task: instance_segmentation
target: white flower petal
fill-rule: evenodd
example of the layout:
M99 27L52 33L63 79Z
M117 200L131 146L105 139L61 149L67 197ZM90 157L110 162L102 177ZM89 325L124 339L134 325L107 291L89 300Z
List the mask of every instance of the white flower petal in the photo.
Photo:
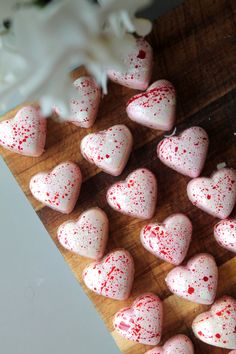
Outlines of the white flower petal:
M0 22L2 25L3 20L10 19L12 15L14 12L15 7L17 2L17 0L1 0L1 5L0 18Z
M135 32L138 34L143 36L148 34L151 30L152 26L150 21L143 22L142 19L135 19L135 13L145 7L151 4L152 0L118 0L120 1L114 0L99 0L99 2L103 8L104 13L107 13L108 21L107 25L113 32L116 36L121 36L127 31L131 33Z
M135 18L134 20L133 18L134 27L135 25L135 30L137 34L143 37L150 33L152 28L152 24L149 20L141 18Z

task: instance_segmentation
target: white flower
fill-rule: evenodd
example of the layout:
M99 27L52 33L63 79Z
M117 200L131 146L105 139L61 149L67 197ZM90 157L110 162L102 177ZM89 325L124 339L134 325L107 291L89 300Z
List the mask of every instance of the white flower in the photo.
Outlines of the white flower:
M66 117L70 116L70 100L74 93L74 89L70 75L71 70L84 64L106 93L107 79L106 71L110 66L119 70L124 69L121 57L130 51L130 47L135 44L134 38L123 31L122 36L114 36L111 31L104 31L104 25L111 16L118 11L123 12L125 1L121 0L103 7L93 4L86 0L55 0L43 8L32 6L22 6L13 13L11 29L14 33L14 41L8 46L1 42L0 51L0 110L2 102L6 106L11 104L13 95L18 95L23 101L27 100L40 101L43 114L48 115L52 112L54 105L58 107L61 116ZM127 15L124 11L122 17L125 28L131 27L135 21L131 10L131 3L147 3L147 0L127 0ZM134 9L139 8L135 4Z
M136 18L135 15L136 12L151 4L153 0L134 0L136 1L130 0L99 0L99 2L106 12L108 10L108 22L107 20L108 29L113 31L116 36L122 36L126 31L132 33L136 32L138 35L143 36L147 35L151 31L152 25L149 20L141 18Z
M1 96L0 105L0 111L6 110L8 106L11 102L15 94L12 89L15 85L18 82L22 79L27 68L27 64L24 58L14 49L14 45L11 43L13 39L11 33L7 33L6 35L0 37L0 98ZM6 96L4 100L3 92Z
M0 8L1 6L0 15L0 29L4 20L10 19L12 15L13 15L17 0L2 0L1 3Z

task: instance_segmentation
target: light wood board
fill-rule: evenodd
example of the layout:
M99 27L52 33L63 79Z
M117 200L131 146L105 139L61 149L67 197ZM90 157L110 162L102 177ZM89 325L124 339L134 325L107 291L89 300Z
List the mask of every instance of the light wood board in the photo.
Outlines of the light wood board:
M127 117L125 110L127 100L137 92L110 82L108 95L103 99L95 125L90 129L81 129L71 124L61 124L49 118L46 151L40 158L28 158L0 149L2 155L45 226L77 278L103 318L109 330L114 337L123 354L140 354L145 352L149 347L130 342L118 336L112 329L112 319L115 312L128 305L139 295L148 291L158 294L164 303L164 319L163 342L176 333L186 333L193 341L197 354L210 354L228 353L229 351L211 347L194 338L191 328L191 322L195 316L208 308L181 299L171 294L164 281L166 275L172 266L155 258L142 247L139 240L139 233L145 222L119 214L108 207L105 197L107 188L115 181L126 178L127 174L136 168L144 166L150 168L158 178L159 190L158 204L153 220L161 221L172 213L183 212L189 216L193 224L193 238L186 260L199 252L210 252L216 259L219 269L219 282L217 297L226 294L236 296L236 258L233 254L218 246L213 237L213 225L218 221L192 206L186 195L186 185L190 179L177 173L161 164L156 155L156 146L163 136L163 132L151 130L131 122ZM225 162L231 167L236 167L235 133L236 127L236 2L232 0L187 0L179 7L155 22L153 32L148 38L154 50L155 58L153 81L164 78L170 80L175 85L178 95L177 121L177 134L189 126L199 125L206 129L210 138L210 147L205 167L202 174L208 176L215 169L218 163ZM32 197L28 187L30 178L36 173L53 168L57 164L67 159L78 163L82 171L84 181L79 199L75 209L69 218L77 218L81 212L92 206L98 206L104 209L110 219L110 234L107 251L117 248L124 247L130 251L135 261L135 280L131 297L126 301L115 301L93 294L84 287L81 277L82 271L90 261L64 250L59 244L56 238L56 230L68 217L43 206ZM134 149L130 159L121 177L117 178L105 174L82 158L79 147L81 139L88 133L104 129L119 123L125 123L131 130L134 137ZM11 111L3 119L12 117L16 111Z

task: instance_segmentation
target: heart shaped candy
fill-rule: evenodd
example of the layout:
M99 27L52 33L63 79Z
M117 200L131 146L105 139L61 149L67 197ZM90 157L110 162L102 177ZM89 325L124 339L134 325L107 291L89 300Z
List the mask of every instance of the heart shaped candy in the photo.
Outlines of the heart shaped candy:
M231 351L227 354L236 354L236 350L232 350L234 351Z
M172 84L165 80L160 80L155 82L144 92L134 96L129 100L127 104L126 111L130 119L136 122L146 126L150 128L162 130L167 131L172 129L175 120L176 98L175 90Z
M214 226L214 236L217 242L223 247L235 253L236 253L236 220L234 219L226 219L221 221Z
M192 180L188 183L187 190L188 197L193 204L207 213L219 218L224 219L228 217L232 211L234 207L236 200L236 173L231 169L227 168L223 168L213 173L211 177L209 178L200 177Z
M94 262L85 268L83 272L83 279L87 287L94 292L100 295L113 299L120 300L124 300L128 298L130 294L133 282L134 276L134 266L133 259L129 252L123 249L119 249L112 252L106 256L99 262Z
M192 324L192 328L194 333L197 338L206 343L214 346L223 348L232 349L236 349L236 301L233 297L225 296L215 302L209 311L202 313L195 318Z
M91 208L80 215L77 221L68 221L62 224L58 229L57 233L58 239L61 244L64 248L82 256L94 259L99 259L103 256L105 249L108 236L108 219L105 213L101 209L97 208Z
M126 57L122 58L123 63L127 68L125 72L120 72L112 69L107 72L109 78L113 81L129 88L141 90L145 90L147 88L151 78L153 62L153 54L152 49L148 42L141 38L137 38L135 48L132 48L132 50Z
M44 204L57 211L68 214L73 210L79 195L82 181L82 176L79 167L75 164L71 162L65 162L58 165L50 172L42 172L37 174L31 178L29 187L30 187L31 192L35 198Z
M164 139L158 144L157 149L157 154L159 158L164 164L178 172L189 177L194 178L199 176L203 168L205 161L207 153L209 141L208 136L204 129L200 127L195 126L188 129L182 132L179 137L169 137Z
M194 354L194 348L192 342L186 335L180 334L172 337L162 346L155 347L155 348L146 352L146 354Z
M192 226L191 222L188 217L182 214L174 214L165 219L162 224L158 223L147 224L141 231L140 236L141 242L146 249L157 257L163 260L171 263L175 265L179 265L185 257L187 253L191 238L192 230Z
M142 219L148 219L152 217L155 211L156 202L157 198L157 183L156 178L149 170L144 168L141 168L136 170L129 174L125 181L116 183L109 188L107 192L107 200L109 205L115 210L128 215Z
M208 305L213 303L216 295L218 276L218 270L214 258L209 254L205 254L201 253L191 258L188 262L186 266L180 266L176 267L169 272L165 280L170 291L180 297L200 304L204 304Z
M106 172L112 175L117 176L121 174L127 162L131 152L133 142L132 135L128 128L124 125L115 125L106 130L91 134L84 137L81 142L81 152L85 159L94 164Z
M121 310L117 312L114 318L113 323L115 330L122 336L129 340L144 344L151 345L156 345L160 342L162 331L163 312L162 303L160 299L155 295L151 293L142 295L135 300L130 308L126 308Z
M74 81L74 85L76 89L77 93L76 97L72 99L70 104L72 116L69 120L74 124L80 127L85 128L89 128L94 124L97 114L101 98L101 90L94 79L88 76L83 76Z
M14 118L0 122L0 145L9 150L26 156L31 156L35 157L39 156L43 153L45 144L46 136L46 119L41 116L39 108L31 106L25 106L18 111Z

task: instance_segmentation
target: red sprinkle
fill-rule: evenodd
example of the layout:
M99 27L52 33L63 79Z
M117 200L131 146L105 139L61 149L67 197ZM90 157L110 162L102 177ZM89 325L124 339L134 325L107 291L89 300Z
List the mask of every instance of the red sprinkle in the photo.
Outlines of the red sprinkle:
M191 294L195 293L193 292L195 291L193 287L189 287L188 289L188 293Z
M144 59L146 56L146 52L142 50L140 50L137 56L137 58L142 59Z

